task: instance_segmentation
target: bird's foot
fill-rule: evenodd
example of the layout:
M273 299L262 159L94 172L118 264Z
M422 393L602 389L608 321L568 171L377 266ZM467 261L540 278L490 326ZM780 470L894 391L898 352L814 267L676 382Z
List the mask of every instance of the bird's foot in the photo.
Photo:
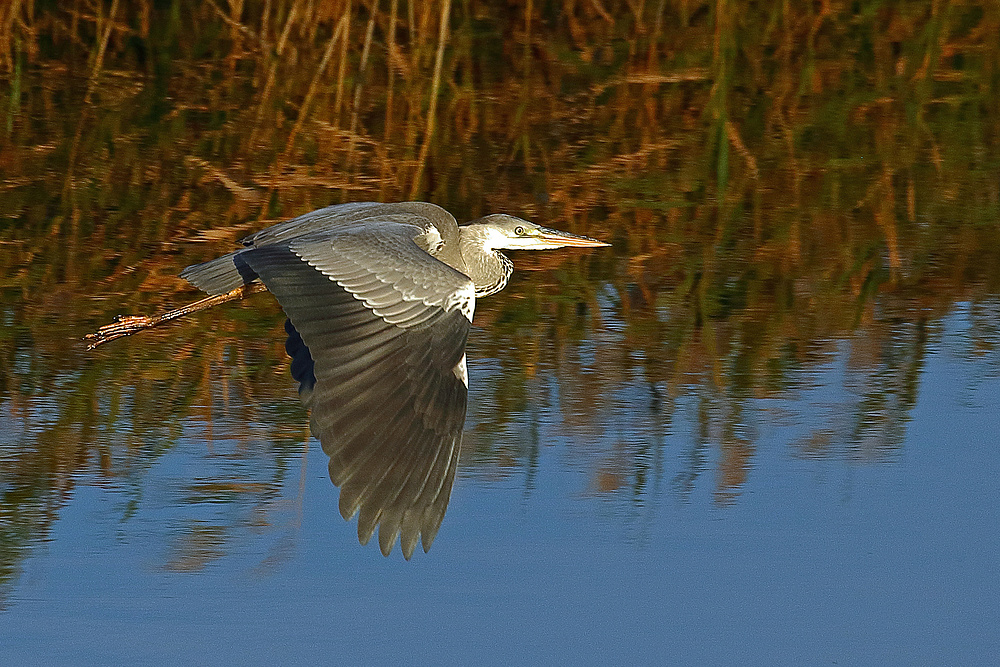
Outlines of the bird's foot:
M95 333L87 334L83 339L88 342L87 349L91 350L107 342L129 335L146 328L153 326L157 323L156 318L148 316L130 315L117 315L112 323L101 327Z

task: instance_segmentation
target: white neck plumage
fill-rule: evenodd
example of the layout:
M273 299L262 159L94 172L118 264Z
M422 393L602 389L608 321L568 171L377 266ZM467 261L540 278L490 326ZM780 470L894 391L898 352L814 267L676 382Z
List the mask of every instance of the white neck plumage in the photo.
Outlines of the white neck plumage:
M509 259L495 249L494 243L501 240L492 238L489 229L474 225L460 227L462 256L465 264L465 272L474 282L477 297L489 296L502 290L508 281L513 269L513 264Z

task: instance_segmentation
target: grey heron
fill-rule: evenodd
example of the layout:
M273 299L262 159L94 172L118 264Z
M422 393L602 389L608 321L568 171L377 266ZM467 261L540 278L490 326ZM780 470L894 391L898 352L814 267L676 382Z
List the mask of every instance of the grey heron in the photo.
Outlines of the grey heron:
M287 350L302 400L311 412L310 423L328 457L331 481L340 488L339 510L346 520L358 513L358 538L365 545L378 527L381 552L388 556L398 536L404 557L409 560L421 535L424 552L429 550L445 514L455 476L467 406L468 380L465 349L477 298L497 293L506 285L514 266L500 251L609 246L601 241L551 229L505 214L489 215L460 226L449 212L428 202L354 203L326 207L270 227L241 240L244 247L222 257L186 268L180 275L210 295L222 295L259 280L275 296L286 314Z

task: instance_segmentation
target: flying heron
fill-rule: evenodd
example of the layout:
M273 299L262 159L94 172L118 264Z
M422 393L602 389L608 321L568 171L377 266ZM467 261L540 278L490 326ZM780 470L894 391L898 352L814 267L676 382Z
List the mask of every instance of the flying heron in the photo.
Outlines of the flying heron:
M211 261L186 268L180 275L210 295L232 294L259 280L277 299L286 314L287 349L302 400L311 412L311 425L329 458L330 479L340 488L339 510L346 520L358 513L358 537L366 545L378 525L381 552L388 556L398 536L404 557L409 560L421 535L424 551L429 550L445 514L455 475L467 405L468 382L465 348L477 298L494 294L505 287L514 266L499 250L538 250L565 247L600 247L608 243L542 227L511 215L492 214L460 226L449 212L428 202L354 203L326 207L269 227L242 240L243 248Z

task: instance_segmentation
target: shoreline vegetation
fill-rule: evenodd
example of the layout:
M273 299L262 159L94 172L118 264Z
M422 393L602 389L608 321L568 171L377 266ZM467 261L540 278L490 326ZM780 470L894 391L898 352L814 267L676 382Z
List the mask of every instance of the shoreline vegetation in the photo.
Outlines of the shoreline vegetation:
M269 406L288 399L279 310L265 297L88 354L73 342L117 314L150 314L191 300L193 293L177 275L182 267L222 254L235 239L278 220L339 201L422 199L444 205L461 221L498 210L611 242L616 250L595 257L518 257L515 291L477 306L477 353L496 360L505 380L485 389L494 408L468 437L467 474L509 474L531 468L532 448L494 444L546 371L558 376L567 431L597 440L592 463L596 491L640 500L650 487L649 457L662 443L640 424L625 445L600 438L622 385L638 380L650 389L648 412L667 425L679 400L697 401L703 419L688 469L668 472L680 494L701 474L714 474L716 503L733 503L751 470L756 446L747 407L756 399L781 396L837 354L846 354L852 403L791 448L799 456L876 461L895 456L917 395L921 370L948 314L962 308L971 323L968 357L997 353L1000 201L1000 4L989 2L650 0L369 0L82 0L54 3L14 0L0 8L0 273L3 277L0 389L6 418L24 429L3 451L0 580L12 580L22 547L47 529L82 469L111 480L133 480L180 436L187 415L207 423L233 409L242 424L264 419L233 397L252 396ZM281 480L263 479L222 488L251 512L272 501ZM275 427L272 474L301 454L302 427ZM589 361L585 340L603 340Z

